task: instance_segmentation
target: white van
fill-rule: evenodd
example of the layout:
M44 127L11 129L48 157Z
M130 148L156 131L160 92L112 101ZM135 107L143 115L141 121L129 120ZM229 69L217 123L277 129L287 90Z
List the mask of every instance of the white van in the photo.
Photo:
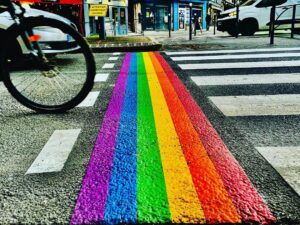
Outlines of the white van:
M256 31L263 30L269 30L270 14L271 7L260 7L260 3L264 0L248 0L240 6L239 15L239 30L242 35L247 36L252 36ZM234 37L236 34L236 8L232 8L221 13L219 17L218 16L217 29L220 31L225 31ZM275 18L284 23L278 28L290 28L293 10L291 5L300 4L300 1L300 0L288 0L279 6L279 8L276 8L276 14ZM300 5L296 6L296 18L300 20Z

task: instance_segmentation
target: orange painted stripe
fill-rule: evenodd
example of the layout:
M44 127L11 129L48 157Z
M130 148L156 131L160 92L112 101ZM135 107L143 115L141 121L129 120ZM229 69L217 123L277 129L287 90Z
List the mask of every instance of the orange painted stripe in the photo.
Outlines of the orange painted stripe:
M253 185L245 172L231 153L209 121L200 107L190 94L187 89L163 57L156 51L155 55L159 61L183 105L200 139L208 154L219 174L238 212L241 217L243 222L251 224L271 224L276 223L276 219L266 204Z
M240 217L226 190L222 181L200 140L197 133L194 128L177 94L159 62L153 53L149 53L155 69L169 109L177 133L179 138L182 149L190 170L196 190L204 212L206 219L208 223L241 223Z

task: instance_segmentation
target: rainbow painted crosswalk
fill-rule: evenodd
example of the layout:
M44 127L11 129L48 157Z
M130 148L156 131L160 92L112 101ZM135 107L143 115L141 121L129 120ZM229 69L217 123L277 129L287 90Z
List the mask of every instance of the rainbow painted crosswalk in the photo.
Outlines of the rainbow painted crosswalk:
M276 220L238 163L233 157L204 114L177 76L159 53L127 53L125 58L113 93L93 150L71 220L71 224L81 224L104 223L112 224L125 223L199 223L203 224L230 223L251 223L270 224Z

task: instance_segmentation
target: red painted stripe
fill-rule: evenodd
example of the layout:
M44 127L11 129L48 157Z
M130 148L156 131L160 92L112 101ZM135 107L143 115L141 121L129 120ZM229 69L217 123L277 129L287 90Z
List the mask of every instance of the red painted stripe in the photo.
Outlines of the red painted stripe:
M243 221L249 223L257 222L261 224L269 224L275 222L276 218L272 214L260 195L254 187L244 171L236 160L232 155L225 144L219 136L201 109L189 93L186 88L164 59L159 53L155 53L169 79L177 93L197 132L209 156L223 181L224 184Z
M169 109L177 134L179 138L181 147L189 167L190 173L193 179L193 182L197 192L206 220L208 224L225 223L241 223L240 217L226 190L220 177L201 142L196 131L195 130L177 94L169 80L165 74L163 69L154 54L150 52L150 56L155 69Z

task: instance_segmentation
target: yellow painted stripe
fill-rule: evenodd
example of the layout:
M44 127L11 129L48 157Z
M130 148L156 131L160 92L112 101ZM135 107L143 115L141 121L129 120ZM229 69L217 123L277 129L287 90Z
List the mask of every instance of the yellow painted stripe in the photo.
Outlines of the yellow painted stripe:
M154 115L157 134L164 173L169 204L172 220L175 223L205 223L205 217L199 200L190 174L189 169L182 151L178 137L163 93L156 73L149 55L148 53L143 53L143 54L149 86Z

